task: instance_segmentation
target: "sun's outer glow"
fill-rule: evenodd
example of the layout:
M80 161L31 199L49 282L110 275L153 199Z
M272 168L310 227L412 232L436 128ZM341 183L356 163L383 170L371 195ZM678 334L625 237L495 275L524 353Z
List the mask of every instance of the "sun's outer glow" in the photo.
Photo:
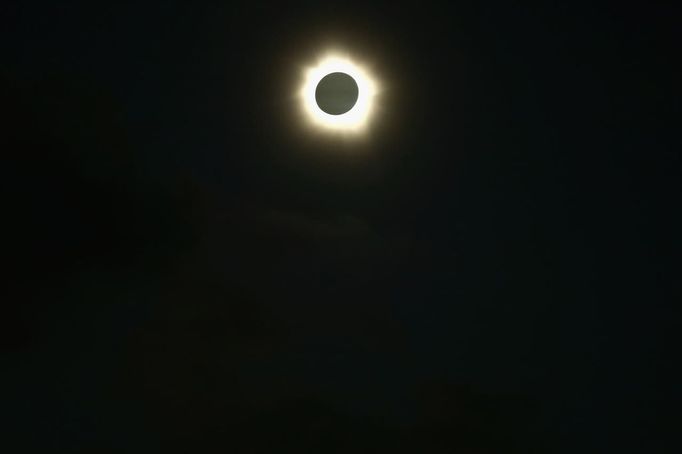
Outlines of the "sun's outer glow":
M348 58L336 55L330 55L318 61L318 65L305 69L304 82L299 94L306 117L315 125L326 130L343 132L356 133L364 131L374 110L374 98L377 92L377 85L364 68L354 63ZM354 79L358 87L358 95L356 103L348 112L338 115L329 114L320 109L315 98L316 87L322 78L333 72L339 72L346 73Z

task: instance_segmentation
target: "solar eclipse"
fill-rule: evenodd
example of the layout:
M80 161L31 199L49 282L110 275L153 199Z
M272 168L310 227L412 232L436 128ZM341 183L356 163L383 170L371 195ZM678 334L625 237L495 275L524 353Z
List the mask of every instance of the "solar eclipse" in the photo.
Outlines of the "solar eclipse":
M371 117L375 110L375 97L377 93L377 84L374 79L365 68L354 62L349 58L336 55L329 55L319 61L316 65L305 70L303 84L299 93L302 107L308 121L320 130L353 133L363 132L368 127Z

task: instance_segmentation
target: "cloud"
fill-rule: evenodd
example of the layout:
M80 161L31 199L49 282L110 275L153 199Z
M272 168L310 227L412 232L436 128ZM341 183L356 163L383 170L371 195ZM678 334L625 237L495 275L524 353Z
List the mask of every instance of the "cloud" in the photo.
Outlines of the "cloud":
M330 218L315 217L310 215L288 211L274 210L270 210L265 215L265 221L272 227L284 233L299 237L304 237L314 239L356 239L368 236L372 234L370 227L364 220L353 215L343 214Z

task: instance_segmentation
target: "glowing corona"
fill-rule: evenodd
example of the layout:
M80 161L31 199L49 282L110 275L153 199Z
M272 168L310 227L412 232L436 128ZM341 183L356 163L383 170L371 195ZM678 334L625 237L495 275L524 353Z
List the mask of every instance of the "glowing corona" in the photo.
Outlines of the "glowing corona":
M299 94L303 110L307 118L312 124L325 130L352 133L358 133L363 131L367 128L369 120L374 110L374 99L377 92L377 84L364 68L354 63L348 58L335 55L330 55L320 60L316 66L305 69L304 82ZM322 78L333 72L340 72L348 74L356 81L358 88L358 97L356 103L348 112L338 115L329 114L320 109L315 98L316 87Z

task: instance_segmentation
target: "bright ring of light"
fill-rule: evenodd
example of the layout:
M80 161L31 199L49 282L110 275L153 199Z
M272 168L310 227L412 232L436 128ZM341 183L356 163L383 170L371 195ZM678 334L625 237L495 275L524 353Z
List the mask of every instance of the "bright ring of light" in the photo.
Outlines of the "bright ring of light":
M313 124L326 130L352 132L360 132L364 130L373 111L374 98L377 92L376 84L364 69L346 58L337 56L328 56L320 61L315 67L309 68L305 71L304 83L300 93L303 109L307 117ZM358 95L356 103L349 111L339 115L329 114L320 109L316 101L315 94L318 83L327 75L336 72L341 72L347 74L354 79L358 87Z

